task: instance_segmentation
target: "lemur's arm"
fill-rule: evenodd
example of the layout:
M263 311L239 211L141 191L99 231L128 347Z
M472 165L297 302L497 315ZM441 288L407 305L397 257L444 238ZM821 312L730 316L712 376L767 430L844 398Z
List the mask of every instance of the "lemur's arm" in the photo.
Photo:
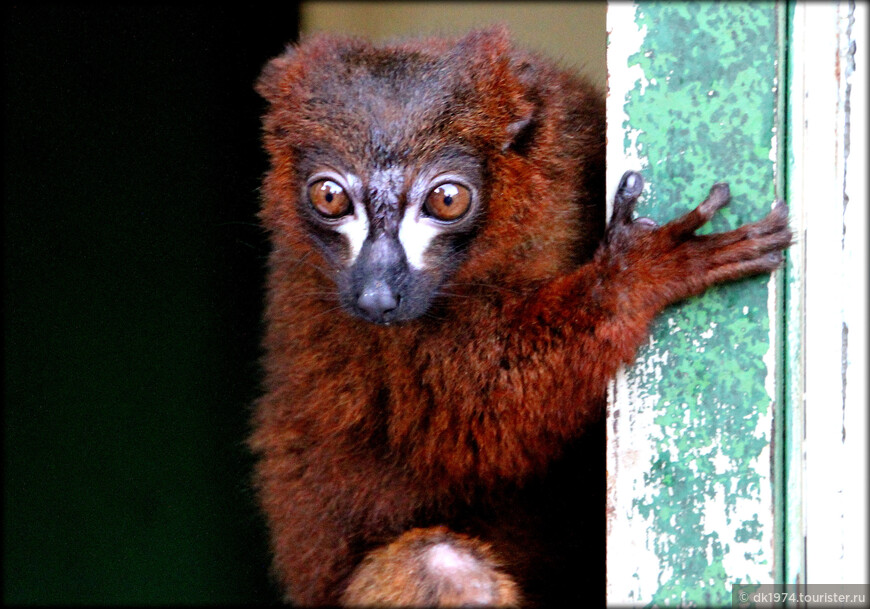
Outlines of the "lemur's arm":
M667 305L697 294L718 283L774 270L782 261L782 251L790 242L787 205L779 201L764 219L724 233L697 236L694 232L730 200L727 184L714 185L707 199L691 212L660 227L647 218L631 219L643 182L639 174L630 172L624 176L616 194L611 222L593 259L575 271L550 281L525 299L506 299L496 323L481 319L465 330L471 338L457 334L455 344L487 345L487 349L470 348L442 361L429 361L427 369L413 372L424 379L433 379L429 390L437 413L421 421L417 411L409 416L399 412L393 429L406 440L412 464L435 482L491 486L505 479L522 480L545 469L560 452L564 444L600 416L608 384L621 364L630 363L648 335L650 321Z

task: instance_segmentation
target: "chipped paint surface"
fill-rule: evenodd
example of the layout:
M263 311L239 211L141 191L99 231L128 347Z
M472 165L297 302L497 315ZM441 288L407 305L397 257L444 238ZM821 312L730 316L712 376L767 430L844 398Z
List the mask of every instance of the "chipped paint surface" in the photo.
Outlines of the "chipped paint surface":
M712 289L703 296L667 309L653 324L650 341L639 352L636 365L621 372L612 387L608 421L608 602L615 605L730 604L733 583L771 583L775 578L772 441L776 394L775 319L780 306L772 278L759 277ZM716 181L729 181L733 201L700 232L725 231L764 216L774 198L776 147L777 8L771 3L642 3L609 5L608 184L615 184L625 169L640 169L649 184L637 211L662 223L695 207Z
M802 392L794 392L793 400L803 407L805 437L791 437L790 494L803 491L803 501L792 501L789 545L786 549L786 580L813 584L865 581L868 565L867 528L867 445L867 292L868 274L866 89L867 39L867 3L832 2L828 3L799 3L795 6L793 24L791 164L789 191L800 232L789 284L800 291L791 316L800 316L802 325L795 324L789 356L801 366Z

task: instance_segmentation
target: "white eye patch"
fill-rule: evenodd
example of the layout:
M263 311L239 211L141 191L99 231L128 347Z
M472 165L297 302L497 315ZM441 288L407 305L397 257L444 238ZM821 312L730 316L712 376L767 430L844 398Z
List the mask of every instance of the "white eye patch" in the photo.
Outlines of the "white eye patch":
M341 223L335 230L343 235L347 238L350 249L349 265L354 263L360 252L369 232L369 221L364 206L354 202L354 214Z
M421 216L417 206L409 206L400 224L398 237L410 265L417 270L425 268L424 256L433 238L442 232L442 228L429 219Z
M412 187L409 199L418 203L408 205L399 224L398 238L410 266L418 271L426 267L425 256L434 238L444 230L444 226L421 212L422 202L431 184L431 180L422 180ZM371 226L365 205L359 202L363 199L362 181L356 176L348 173L345 177L349 192L353 193L354 214L344 218L333 229L347 238L350 253L347 262L349 266L355 263L369 234ZM402 176L395 170L384 170L372 176L372 188L386 192L394 191L401 187Z
M398 239L404 250L407 260L412 267L418 270L425 268L424 256L433 238L439 234L442 229L427 218L419 217L418 208L411 207L407 209L399 228ZM362 205L354 204L354 215L347 218L334 229L347 238L350 251L348 265L354 264L369 233L370 227L366 211Z
M348 191L351 195L354 211L353 215L343 218L341 223L333 229L347 238L350 251L349 258L347 262L348 266L354 263L360 252L369 232L369 221L365 206L360 203L362 183L359 177L353 174L346 174L343 180L339 177L337 181L346 185ZM336 179L331 172L324 175L330 179Z

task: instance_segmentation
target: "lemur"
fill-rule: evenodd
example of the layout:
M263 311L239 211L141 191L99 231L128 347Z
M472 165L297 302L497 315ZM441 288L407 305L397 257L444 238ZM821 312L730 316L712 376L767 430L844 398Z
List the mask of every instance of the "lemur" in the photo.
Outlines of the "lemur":
M358 38L317 35L289 48L266 65L255 87L267 103L262 133L271 164L263 180L260 219L270 235L263 363L265 388L255 407L250 445L257 457L255 487L270 528L274 573L287 600L300 605L397 606L573 606L581 592L586 604L603 603L604 467L601 423L608 381L646 339L650 322L665 306L698 294L715 284L776 270L790 241L787 206L779 201L764 219L721 234L695 234L730 199L727 184L716 184L696 209L664 225L632 216L644 182L637 172L627 171L618 186L609 223L605 222L605 107L603 94L581 77L514 45L505 30L496 27L458 37L402 41L379 46Z

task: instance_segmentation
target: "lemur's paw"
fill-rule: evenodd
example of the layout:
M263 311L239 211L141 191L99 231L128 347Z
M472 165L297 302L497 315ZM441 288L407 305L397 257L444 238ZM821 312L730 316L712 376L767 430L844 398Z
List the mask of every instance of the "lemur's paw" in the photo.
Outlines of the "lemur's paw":
M706 199L689 212L659 227L646 218L632 219L637 200L643 188L641 175L627 171L621 180L614 199L613 213L605 235L604 248L602 252L614 273L624 276L626 284L637 285L638 280L647 286L644 293L654 309L702 292L715 284L773 271L783 263L783 250L790 245L792 236L788 226L788 208L783 201L777 201L768 215L760 220L723 233L699 235L695 232L730 202L730 188L723 181L712 186Z

